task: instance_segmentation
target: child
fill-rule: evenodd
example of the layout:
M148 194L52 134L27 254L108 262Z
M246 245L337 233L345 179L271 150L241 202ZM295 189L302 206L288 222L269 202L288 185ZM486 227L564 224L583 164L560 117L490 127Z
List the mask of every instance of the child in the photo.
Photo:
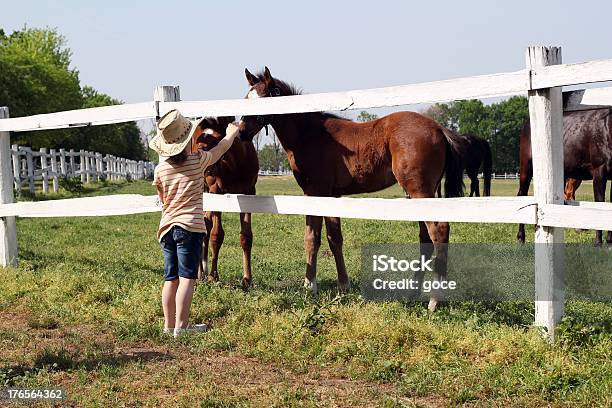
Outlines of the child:
M204 188L204 170L219 159L231 146L238 131L237 125L228 124L225 137L211 150L191 153L191 141L197 131L201 132L198 122L188 120L176 110L171 110L157 121L158 135L150 141L150 147L162 156L169 157L155 168L154 180L163 208L158 233L158 238L164 254L164 283L162 293L162 302L165 320L164 333L172 334L176 337L186 332L207 330L205 325L196 325L188 326L189 311L201 256L203 235L206 233L202 200Z

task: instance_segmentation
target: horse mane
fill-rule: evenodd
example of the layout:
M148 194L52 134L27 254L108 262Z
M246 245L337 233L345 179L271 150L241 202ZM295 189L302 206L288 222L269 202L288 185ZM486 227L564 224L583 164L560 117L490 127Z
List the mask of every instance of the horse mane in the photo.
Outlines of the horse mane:
M282 96L287 96L302 95L302 89L298 87L291 83L281 80L277 78L273 78L275 84L280 90ZM352 121L351 119L340 116L339 115L327 112L315 112L312 114L321 115L325 119L337 119L341 120ZM255 74L259 81L264 81L264 71L262 70Z
M228 124L234 121L236 117L230 116L223 116L221 117L204 117L201 121L199 127L202 129L206 129L208 128L216 131L225 136L225 130Z

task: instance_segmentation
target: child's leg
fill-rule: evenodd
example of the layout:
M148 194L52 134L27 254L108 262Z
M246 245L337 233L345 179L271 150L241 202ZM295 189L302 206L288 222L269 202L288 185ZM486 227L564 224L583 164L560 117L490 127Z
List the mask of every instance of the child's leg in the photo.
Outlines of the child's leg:
M188 324L189 314L191 304L196 280L180 277L179 280L178 289L176 292L176 325L173 327L180 328L186 328Z
M164 329L175 329L176 305L176 293L179 285L177 248L176 243L173 238L172 229L164 235L160 243L164 257L164 283L162 291L162 304L164 315Z
M165 329L173 329L178 326L175 325L176 311L176 297L177 289L179 286L179 280L178 279L171 281L165 281L163 286L162 293L162 303L165 321L164 326Z
M198 275L198 270L201 259L202 243L203 234L190 232L179 227L174 228L173 235L177 248L177 252L179 283L176 295L176 328L186 328L188 323L189 316L189 312L193 296L194 288Z

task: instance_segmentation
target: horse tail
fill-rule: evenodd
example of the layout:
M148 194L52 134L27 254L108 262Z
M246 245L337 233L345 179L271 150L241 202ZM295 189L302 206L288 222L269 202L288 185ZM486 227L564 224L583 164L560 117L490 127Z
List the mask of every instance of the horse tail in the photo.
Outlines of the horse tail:
M483 194L485 196L491 196L491 189L492 167L492 157L491 148L489 142L483 139L482 140L482 144L484 149L483 166L484 189Z
M445 172L445 197L462 197L464 194L464 189L465 187L463 179L464 167L464 160L465 152L463 140L459 135L445 128L441 128L445 137L447 149Z

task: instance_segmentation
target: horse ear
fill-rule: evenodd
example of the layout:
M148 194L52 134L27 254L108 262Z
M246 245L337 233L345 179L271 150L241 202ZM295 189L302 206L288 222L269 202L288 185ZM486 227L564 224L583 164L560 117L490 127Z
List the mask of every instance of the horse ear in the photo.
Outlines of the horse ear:
M270 71L267 66L266 66L264 70L264 81L268 84L274 81L271 74Z
M255 85L259 81L256 76L254 76L246 67L245 70L245 74L248 84L251 86Z

